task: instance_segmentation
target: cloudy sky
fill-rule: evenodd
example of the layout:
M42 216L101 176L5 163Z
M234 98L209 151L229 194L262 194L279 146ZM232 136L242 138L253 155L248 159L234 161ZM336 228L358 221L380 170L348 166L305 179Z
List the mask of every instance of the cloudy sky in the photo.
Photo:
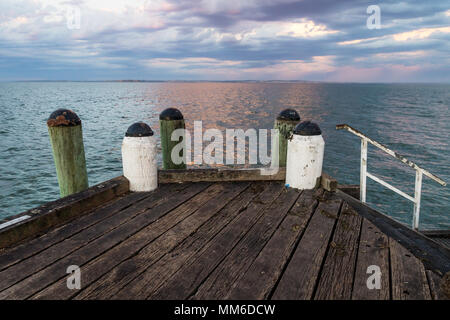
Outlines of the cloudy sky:
M236 1L232 0L150 0L146 1L104 0L81 1L35 0L0 0L0 80L102 80L125 79L168 80L307 80L353 82L450 82L450 0L373 1L351 0L259 0ZM369 5L379 5L382 25L377 29L368 29L367 24Z

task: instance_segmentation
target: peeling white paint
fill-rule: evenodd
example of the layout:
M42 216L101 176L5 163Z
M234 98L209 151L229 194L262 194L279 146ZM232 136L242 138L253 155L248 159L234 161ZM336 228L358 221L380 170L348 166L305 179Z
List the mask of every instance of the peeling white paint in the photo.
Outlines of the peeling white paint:
M292 140L288 141L287 161L286 172L286 183L288 186L302 190L307 189L312 189L316 186L317 178L322 175L322 168L325 143L321 135L307 136L293 134Z
M156 139L152 135L147 137L125 137L122 144L122 159L124 176L130 181L130 191L140 192L151 191L157 188L157 173L156 150Z

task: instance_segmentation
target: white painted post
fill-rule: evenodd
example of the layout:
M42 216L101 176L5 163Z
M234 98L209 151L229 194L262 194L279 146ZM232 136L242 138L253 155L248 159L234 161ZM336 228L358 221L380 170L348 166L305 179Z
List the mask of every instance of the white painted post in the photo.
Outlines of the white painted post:
M316 124L306 121L297 125L294 129L292 139L288 141L286 171L286 185L300 190L311 189L315 188L322 174L322 168L325 143L322 137L320 128Z
M360 174L360 201L364 203L366 202L366 190L367 170L367 153L368 145L367 140L363 138L362 140L361 138L361 153Z
M419 226L420 210L421 190L422 184L422 171L420 170L416 170L415 187L414 207L413 222L413 229L418 230Z
M156 140L150 127L146 124L142 122L138 122L129 127L122 144L122 159L124 176L129 180L130 186L130 191L141 192L151 191L157 188L157 178L156 147Z

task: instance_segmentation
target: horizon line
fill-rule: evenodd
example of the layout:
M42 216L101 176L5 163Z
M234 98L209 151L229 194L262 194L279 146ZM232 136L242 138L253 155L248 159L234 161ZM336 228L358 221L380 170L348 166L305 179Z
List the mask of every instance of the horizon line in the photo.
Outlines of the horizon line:
M192 80L150 80L128 79L95 80L46 80L27 79L23 80L0 80L0 82L4 83L9 82L113 82L146 83L165 83L176 82L180 83L184 82L199 83L210 83L214 82L225 83L253 82L254 83L329 83L352 84L450 84L450 82L436 81L390 81L392 82L384 81L337 81L315 80Z

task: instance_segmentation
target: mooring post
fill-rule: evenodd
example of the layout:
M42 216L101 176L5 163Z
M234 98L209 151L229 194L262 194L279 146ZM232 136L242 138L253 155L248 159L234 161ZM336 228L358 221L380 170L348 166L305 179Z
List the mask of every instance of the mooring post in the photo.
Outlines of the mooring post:
M82 133L82 127L80 118L71 110L65 109L58 109L52 113L47 121L48 130L50 138L61 196L64 197L79 192L88 188L88 181L83 140Z
M273 144L278 144L278 154L274 153L272 155L272 165L278 161L279 167L285 167L286 165L288 140L291 135L294 128L300 121L300 116L295 110L291 109L285 109L278 115L275 121L274 125L274 129L278 129L278 134L274 138Z
M124 176L129 180L130 186L130 191L141 192L151 191L157 188L158 183L157 180L158 177L156 155L156 140L150 127L146 124L142 122L137 122L129 127L125 135L122 145L122 159Z
M318 125L309 121L305 121L298 124L293 131L293 137L288 143L287 163L286 172L286 185L300 190L311 189L319 186L322 173L322 169L325 143L321 134L321 131Z
M177 140L172 142L172 133L177 129L185 129L185 123L184 118L182 114L178 109L174 108L168 108L163 111L160 115L160 133L162 153L163 167L165 169L186 169L186 165L184 152L185 148L180 148L180 153L177 155L178 159L182 159L182 163L176 163L175 159L172 158L172 151L177 144L181 143L186 144L185 140L184 131L180 136L182 141Z

